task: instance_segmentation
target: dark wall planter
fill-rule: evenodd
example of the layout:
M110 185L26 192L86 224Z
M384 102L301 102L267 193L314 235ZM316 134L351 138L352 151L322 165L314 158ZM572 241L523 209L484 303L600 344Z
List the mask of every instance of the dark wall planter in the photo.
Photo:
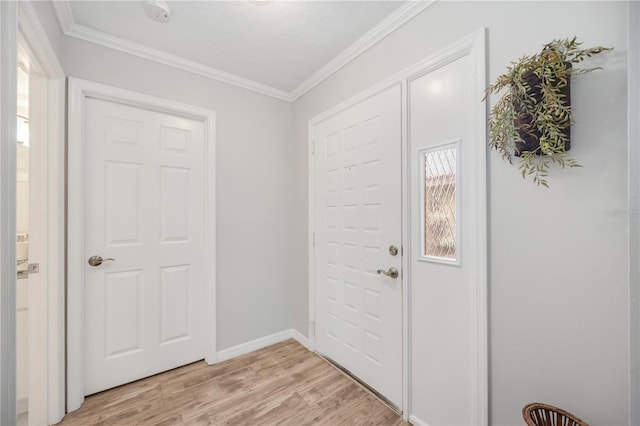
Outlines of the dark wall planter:
M522 152L532 152L538 150L541 131L537 128L531 128L530 124L532 120L531 115L519 108L515 108L518 114L515 120L515 126L523 142L517 141L515 143L516 147L514 155L520 157ZM529 94L533 96L537 103L541 102L543 97L540 88L541 79L531 71L526 71L523 76L529 86ZM562 124L564 127L563 133L568 137L565 143L565 151L570 150L571 124L569 120L565 120ZM570 79L565 86L560 88L560 92L564 95L567 106L571 106L570 75L566 77ZM542 151L537 151L537 155L542 155ZM561 82L557 80L558 86Z

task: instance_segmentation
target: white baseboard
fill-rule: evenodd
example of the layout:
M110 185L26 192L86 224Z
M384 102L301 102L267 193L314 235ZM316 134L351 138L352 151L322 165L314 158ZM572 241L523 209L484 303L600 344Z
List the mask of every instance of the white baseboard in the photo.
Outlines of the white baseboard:
M428 426L428 424L424 422L415 416L414 415L410 415L409 418L409 423L410 423L415 426Z
M270 345L284 341L288 339L293 339L297 341L308 349L309 349L309 340L299 332L293 329L289 329L277 333L260 338L238 345L217 352L216 362L220 362L261 349Z
M308 337L305 336L297 330L293 329L290 330L291 334L291 338L292 338L309 350L312 350L310 345L310 341Z
M217 352L217 362L221 362L251 352L291 338L291 330L287 330L260 338Z

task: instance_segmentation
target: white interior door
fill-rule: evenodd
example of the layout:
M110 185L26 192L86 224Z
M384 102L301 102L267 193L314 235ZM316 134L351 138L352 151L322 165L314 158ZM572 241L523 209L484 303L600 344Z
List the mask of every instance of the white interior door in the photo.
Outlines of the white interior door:
M402 277L391 277L377 271L401 270L401 89L397 85L359 103L318 124L314 131L314 165L316 346L318 351L339 364L400 408L402 400ZM395 256L389 249L393 245L399 249Z
M411 328L412 416L426 424L451 425L483 424L477 413L483 410L477 403L479 396L479 338L476 328L484 323L477 303L484 272L482 243L486 225L486 216L482 209L485 195L483 188L485 137L478 120L485 120L478 112L482 90L477 84L478 74L472 58L467 54L409 81L409 145L411 176L410 182L411 234L410 284L411 288Z
M204 220L204 122L88 97L85 102L84 142L85 146L85 225L85 395L90 394L198 360L205 357ZM100 265L90 266L87 259L98 255L105 260Z

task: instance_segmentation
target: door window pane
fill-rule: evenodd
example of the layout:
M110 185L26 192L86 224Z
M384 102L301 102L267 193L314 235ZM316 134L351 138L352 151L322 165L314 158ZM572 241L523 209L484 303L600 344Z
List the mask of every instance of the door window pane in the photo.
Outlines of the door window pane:
M457 144L450 144L423 152L423 196L424 203L422 207L423 213L423 226L424 232L423 257L452 261L457 261L458 254L457 213Z

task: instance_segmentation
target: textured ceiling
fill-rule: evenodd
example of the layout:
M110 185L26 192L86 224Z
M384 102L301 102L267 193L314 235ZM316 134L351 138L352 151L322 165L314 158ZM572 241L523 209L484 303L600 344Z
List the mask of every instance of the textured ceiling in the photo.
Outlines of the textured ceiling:
M156 23L145 16L143 1L70 1L70 7L75 23L103 33L192 61L287 92L294 89L405 3L404 1L268 1L264 2L236 1L169 1L172 19L167 23Z

